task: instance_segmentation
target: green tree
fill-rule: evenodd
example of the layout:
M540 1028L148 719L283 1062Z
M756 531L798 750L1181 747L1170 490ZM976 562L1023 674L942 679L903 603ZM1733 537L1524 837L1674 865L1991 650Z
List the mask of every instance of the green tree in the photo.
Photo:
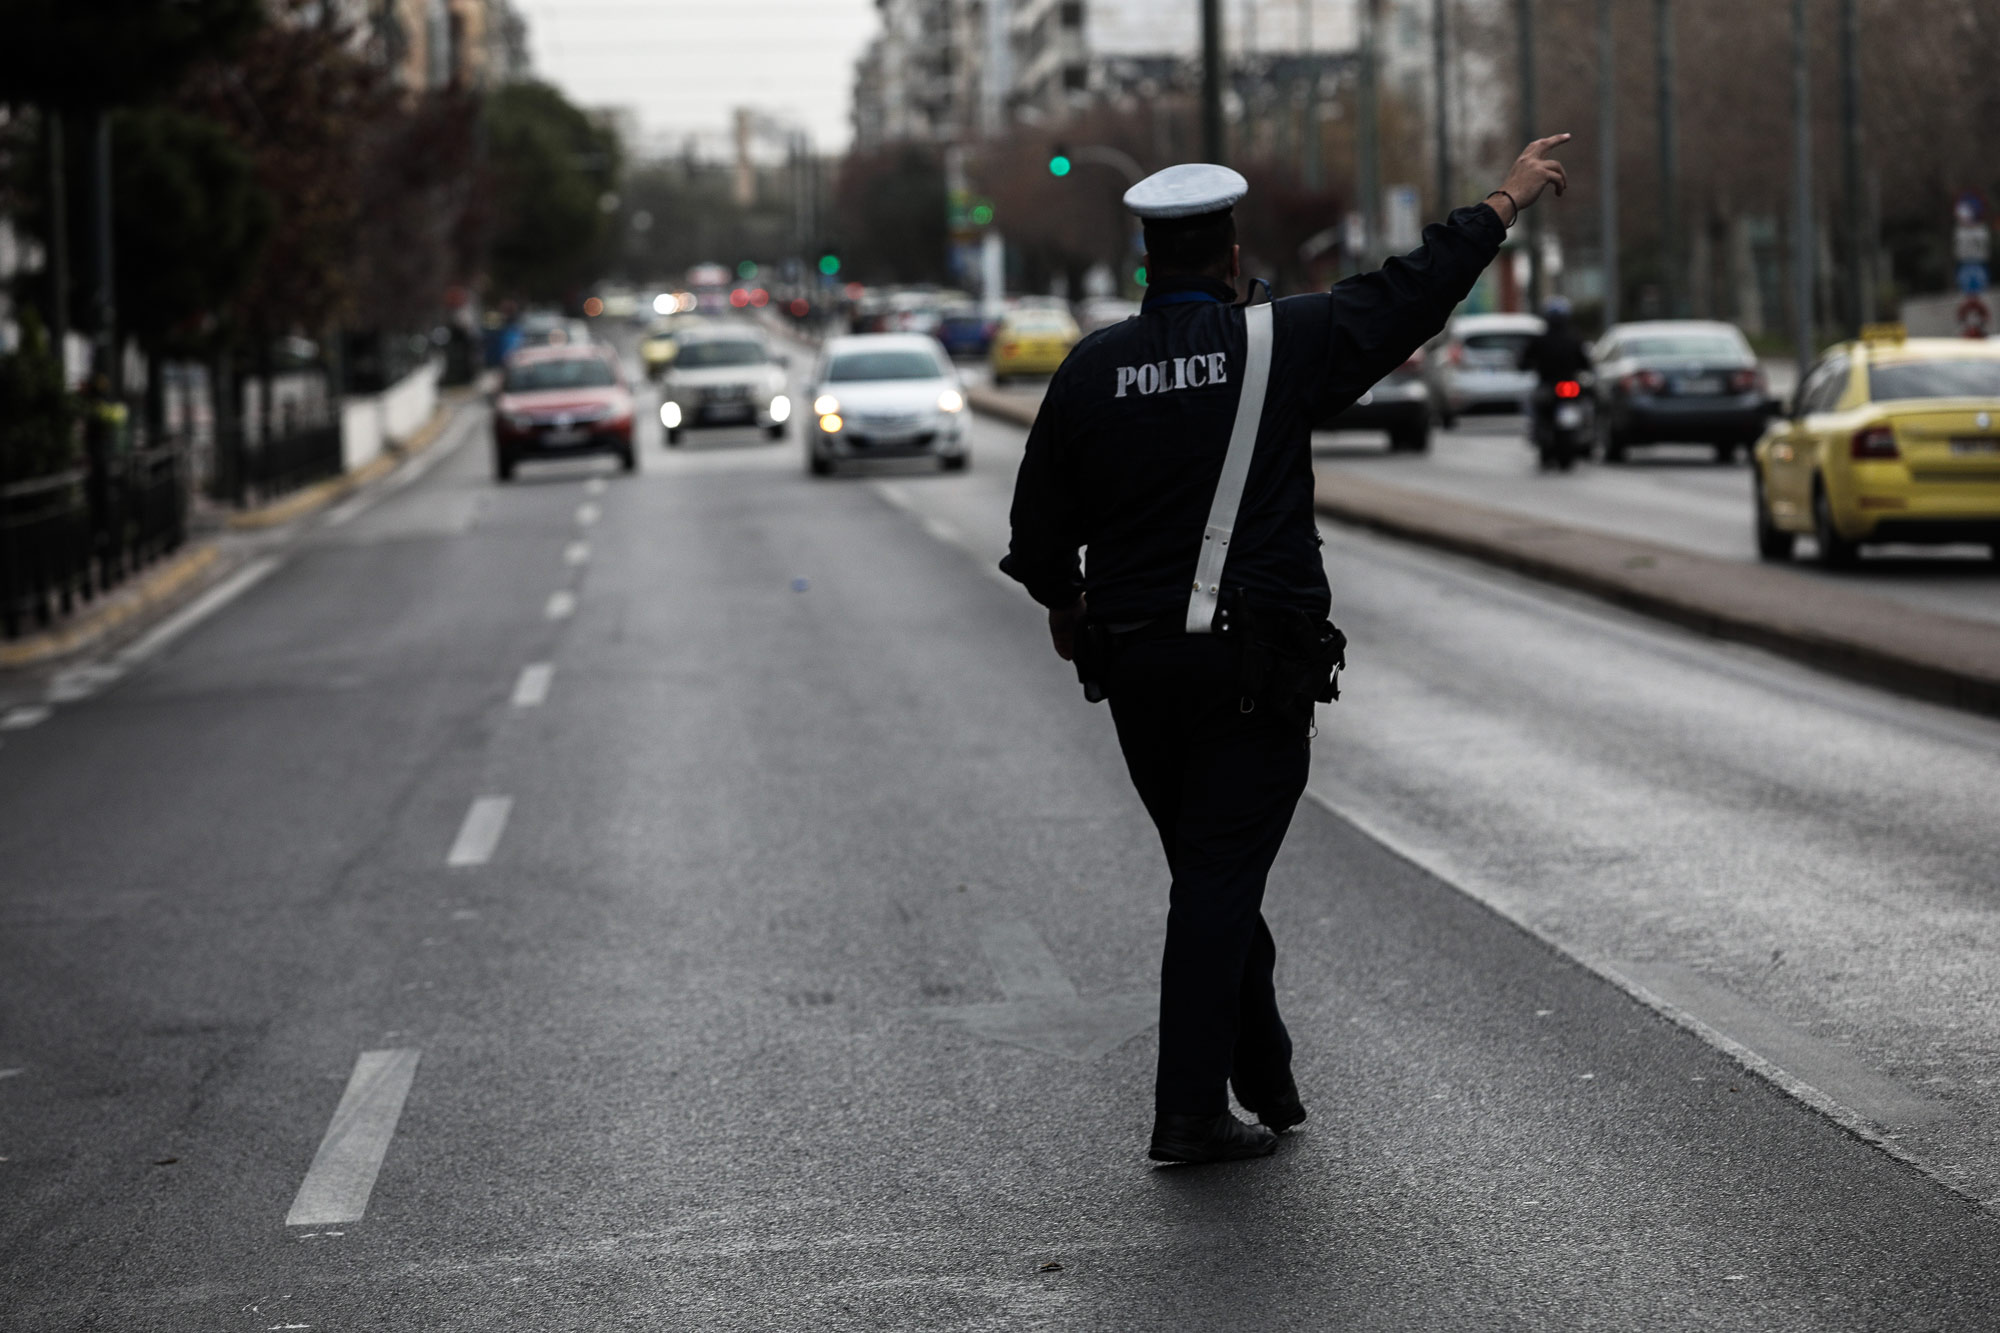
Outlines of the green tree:
M619 179L620 149L615 133L593 122L554 88L535 81L501 86L486 98L485 115L492 230L490 276L498 293L535 301L561 300L595 277L603 259L608 222L604 201Z
M49 475L76 465L79 460L68 399L65 393L61 370L42 322L31 307L19 313L20 344L12 354L0 355L0 484Z

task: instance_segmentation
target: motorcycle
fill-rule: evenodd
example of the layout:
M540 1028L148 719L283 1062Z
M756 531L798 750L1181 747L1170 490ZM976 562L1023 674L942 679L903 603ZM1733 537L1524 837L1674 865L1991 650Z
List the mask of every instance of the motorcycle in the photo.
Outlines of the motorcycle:
M1537 389L1530 418L1530 441L1537 452L1541 470L1570 471L1577 460L1590 456L1595 436L1594 421L1595 401L1583 379L1568 379Z

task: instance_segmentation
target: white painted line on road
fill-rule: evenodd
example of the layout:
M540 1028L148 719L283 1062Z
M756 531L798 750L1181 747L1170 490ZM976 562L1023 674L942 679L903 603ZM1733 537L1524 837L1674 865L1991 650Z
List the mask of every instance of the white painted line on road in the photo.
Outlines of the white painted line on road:
M545 618L552 620L562 620L572 615L576 607L576 596L568 590L558 590L550 595L545 607Z
M476 799L468 810L457 836L448 854L447 866L462 867L483 865L490 859L503 833L511 810L512 798L503 796L484 796Z
M601 510L598 504L587 502L578 507L575 515L576 521L580 526L587 527L595 524L601 516Z
M513 693L511 702L514 707L534 707L544 703L549 692L554 666L549 663L534 663L523 668Z
M327 512L324 523L328 527L341 527L356 518L372 504L378 497L375 493L364 490L352 495Z
M960 541L960 534L958 529L950 523L934 516L923 516L922 521L923 527L932 537L947 544L958 545Z
M600 477L592 477L585 482L584 488L586 493L592 495L600 495L606 492L606 481Z
M22 730L36 725L52 716L54 710L46 705L21 705L8 710L4 715L0 715L0 730Z
M413 1048L363 1052L359 1057L337 1109L286 1218L286 1226L320 1226L361 1221L409 1091L421 1053Z
M88 663L58 673L51 681L45 696L50 704L66 704L84 700L119 679L125 673L121 665L102 663Z
M579 540L569 544L564 553L564 558L567 563L573 566L579 566L588 562L590 558L590 548L587 542Z
M24 1067L12 1067L10 1068L0 1069L0 1080L3 1080L19 1076L25 1072Z
M281 562L277 557L268 556L255 559L224 581L209 590L118 653L115 660L121 667L135 666L159 651L254 586L277 569Z

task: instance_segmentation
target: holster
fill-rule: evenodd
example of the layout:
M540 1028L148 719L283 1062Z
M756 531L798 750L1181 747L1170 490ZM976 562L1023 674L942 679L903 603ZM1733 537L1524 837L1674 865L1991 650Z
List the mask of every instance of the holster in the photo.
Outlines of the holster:
M1253 708L1263 706L1309 713L1313 702L1333 702L1339 698L1339 673L1345 666L1346 636L1332 622L1301 611L1252 607L1226 589L1218 616L1218 629L1238 643L1238 684L1243 699Z

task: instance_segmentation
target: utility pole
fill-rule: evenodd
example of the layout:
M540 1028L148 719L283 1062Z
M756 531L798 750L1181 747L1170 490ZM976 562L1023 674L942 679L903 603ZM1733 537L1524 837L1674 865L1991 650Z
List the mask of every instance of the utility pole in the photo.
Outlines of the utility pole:
M1432 41L1435 146L1435 179L1436 201L1433 212L1441 217L1452 208L1453 178L1450 146L1447 35L1447 0L1433 0Z
M1302 146L1301 179L1308 190L1318 190L1322 184L1323 170L1319 96L1320 70L1312 45L1311 17L1313 0L1299 0L1300 32L1299 45L1300 57L1306 64L1307 71L1301 129Z
M1674 82L1675 58L1671 0L1655 0L1656 66L1658 109L1658 160L1660 176L1661 260L1661 290L1663 313L1669 317L1681 315L1680 228L1678 214L1677 167Z
M67 339L70 331L69 246L67 214L67 185L63 114L51 108L46 113L50 174L50 244L47 261L51 279L51 305L50 332L64 388L68 386L67 361Z
M1808 53L1807 0L1793 0L1793 96L1795 123L1795 170L1793 196L1793 232L1791 260L1793 283L1793 320L1798 374L1801 384L1811 368L1815 352L1813 305L1815 271L1812 204L1810 93Z
M1872 212L1863 205L1862 163L1858 66L1859 29L1857 0L1841 0L1840 30L1843 161L1842 166L1842 195L1848 231L1846 261L1848 331L1857 333L1870 316L1868 253L1871 237L1865 222Z
M1220 164L1225 161L1225 145L1222 101L1223 61L1220 0L1202 0L1202 139L1204 160Z
M1539 136L1536 96L1534 0L1518 0L1519 78L1519 141L1525 145ZM1541 222L1542 210L1530 210L1527 219L1530 269L1528 303L1531 308L1539 310L1544 301Z
M1597 13L1601 215L1600 226L1604 291L1602 310L1603 324L1608 328L1620 320L1620 240L1617 162L1616 97L1617 88L1613 26L1614 0L1597 0Z
M92 164L91 217L93 260L94 369L105 375L114 395L122 389L122 359L117 354L111 208L111 131L109 111L99 108L90 115Z
M1356 257L1362 270L1373 269L1382 250L1381 239L1382 214L1381 199L1377 41L1380 13L1380 0L1363 0L1360 11L1357 163L1360 177L1358 191L1364 241L1363 253Z

